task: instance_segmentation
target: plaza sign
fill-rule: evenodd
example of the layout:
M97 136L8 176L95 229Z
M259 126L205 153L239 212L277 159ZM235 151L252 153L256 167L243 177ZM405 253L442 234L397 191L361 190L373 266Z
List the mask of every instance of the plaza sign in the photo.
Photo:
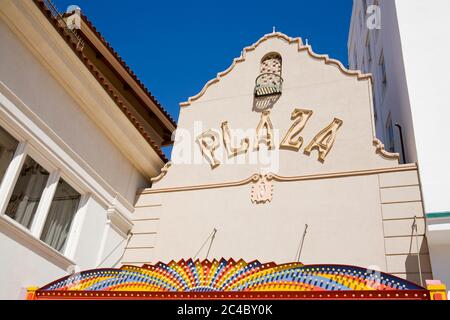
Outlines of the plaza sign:
M266 145L269 150L275 150L274 133L274 128L270 116L270 111L264 111L261 115L261 119L256 129L255 137L252 146L248 137L241 140L238 146L232 146L232 136L228 122L227 120L221 124L222 132L222 142L226 150L228 157L232 158L242 154L246 154L251 148L254 151L259 151L262 143ZM300 151L304 141L300 134L313 114L313 110L299 109L294 109L291 115L292 124L279 146L280 149L288 150L296 152ZM338 131L343 124L342 119L334 118L332 122L326 127L316 134L309 144L305 147L304 153L309 156L313 150L318 150L318 160L324 162L334 144L336 137ZM221 143L219 134L211 129L198 136L196 140L201 150L202 154L211 166L212 170L221 165L215 154Z

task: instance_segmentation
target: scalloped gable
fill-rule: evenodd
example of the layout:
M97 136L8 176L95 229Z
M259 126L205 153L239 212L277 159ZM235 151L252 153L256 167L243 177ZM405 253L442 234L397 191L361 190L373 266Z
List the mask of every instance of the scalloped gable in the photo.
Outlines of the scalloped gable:
M284 40L290 44L297 43L298 49L297 47L298 52L306 51L312 58L323 61L328 65L335 65L345 75L355 77L359 80L372 80L372 74L365 74L358 70L349 70L338 60L329 58L329 56L325 54L316 54L312 49L311 45L304 45L302 39L298 37L292 38L280 32L275 32L273 33L267 34L258 40L257 42L250 46L244 48L239 58L235 58L229 68L224 71L218 73L216 77L207 82L200 92L196 95L189 98L188 101L180 103L180 107L187 107L204 95L209 87L218 82L224 77L232 71L237 64L245 61L247 52L253 51L262 43L272 38L279 38Z

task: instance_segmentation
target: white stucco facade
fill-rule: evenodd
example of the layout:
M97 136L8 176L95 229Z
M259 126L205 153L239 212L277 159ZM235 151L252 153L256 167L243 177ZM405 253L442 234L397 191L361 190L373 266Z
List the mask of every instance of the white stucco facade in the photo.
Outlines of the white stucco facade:
M76 271L104 267L116 267L120 261L131 230L136 191L149 185L149 177L157 175L163 162L120 110L38 8L32 1L1 1L0 9L0 126L18 142L18 147L7 169L0 187L0 299L24 299L27 287L37 287ZM50 174L31 227L27 228L5 214L6 208L26 157L31 157ZM63 249L58 251L40 239L58 181L64 181L81 196Z
M370 6L366 15L363 7L364 1L357 0L354 4L348 45L350 66L354 69L362 69L374 75L375 103L378 112L377 125L377 133L387 145L392 144L396 152L402 152L399 133L394 123L400 124L403 129L406 162L418 162L425 211L427 216L427 228L433 272L435 277L450 284L450 266L448 258L450 254L450 201L447 195L450 185L450 171L447 166L450 161L450 151L442 145L448 135L446 121L450 115L449 107L450 93L448 89L450 67L442 57L446 57L450 52L449 36L448 20L446 12L450 9L450 3L444 0L424 1L406 0L366 2L368 6L374 4L380 6L380 29L368 30L365 23L375 11ZM383 85L383 69L380 62L384 56L386 84ZM389 134L390 120L394 127ZM368 62L371 55L372 63ZM366 41L369 36L370 44Z

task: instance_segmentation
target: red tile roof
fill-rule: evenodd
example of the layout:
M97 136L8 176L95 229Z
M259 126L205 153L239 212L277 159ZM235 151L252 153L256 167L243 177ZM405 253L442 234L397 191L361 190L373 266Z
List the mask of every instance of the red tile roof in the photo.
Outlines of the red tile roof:
M150 135L131 111L132 107L127 105L127 103L119 98L119 93L115 88L98 69L83 52L83 49L78 46L78 42L74 40L69 31L59 23L58 19L53 15L51 10L47 6L44 0L33 0L34 2L55 28L78 56L85 65L110 96L117 105L127 117L164 162L168 161L164 154L155 142L151 139ZM145 87L137 77L119 56L95 29L85 16L83 16L84 20L89 23L92 30L96 32L99 38L114 55L127 71L148 95L155 104L167 117L176 127L176 125L174 121Z
M176 128L176 123L167 111L163 108L159 102L145 86L142 82L126 63L116 51L112 47L86 16L82 13L82 18L85 22L95 34L98 38L120 63L130 75L133 79L140 87L150 98L154 103L163 113L170 121Z

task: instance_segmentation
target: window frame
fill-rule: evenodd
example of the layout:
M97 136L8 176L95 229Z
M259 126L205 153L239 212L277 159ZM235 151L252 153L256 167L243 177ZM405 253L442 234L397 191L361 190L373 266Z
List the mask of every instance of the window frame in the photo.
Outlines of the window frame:
M381 96L381 97L383 101L386 94L387 88L387 81L388 83L387 77L386 60L385 62L384 50L381 50L379 61L379 67L380 73L379 71L380 77L380 82L382 95Z
M58 168L54 165L26 140L19 135L7 125L0 121L0 126L14 137L19 142L12 160L8 166L0 186L0 218L29 236L36 242L63 256L67 259L73 259L78 241L74 241L74 229L80 229L83 219L80 219L81 212L90 195L83 190ZM39 204L29 229L5 214L8 205L26 159L29 156L30 157L49 172L49 177L39 202ZM80 194L81 198L70 225L70 230L66 240L66 244L65 249L61 252L52 247L40 239L44 227L47 220L48 216L60 178L67 183L76 191Z

